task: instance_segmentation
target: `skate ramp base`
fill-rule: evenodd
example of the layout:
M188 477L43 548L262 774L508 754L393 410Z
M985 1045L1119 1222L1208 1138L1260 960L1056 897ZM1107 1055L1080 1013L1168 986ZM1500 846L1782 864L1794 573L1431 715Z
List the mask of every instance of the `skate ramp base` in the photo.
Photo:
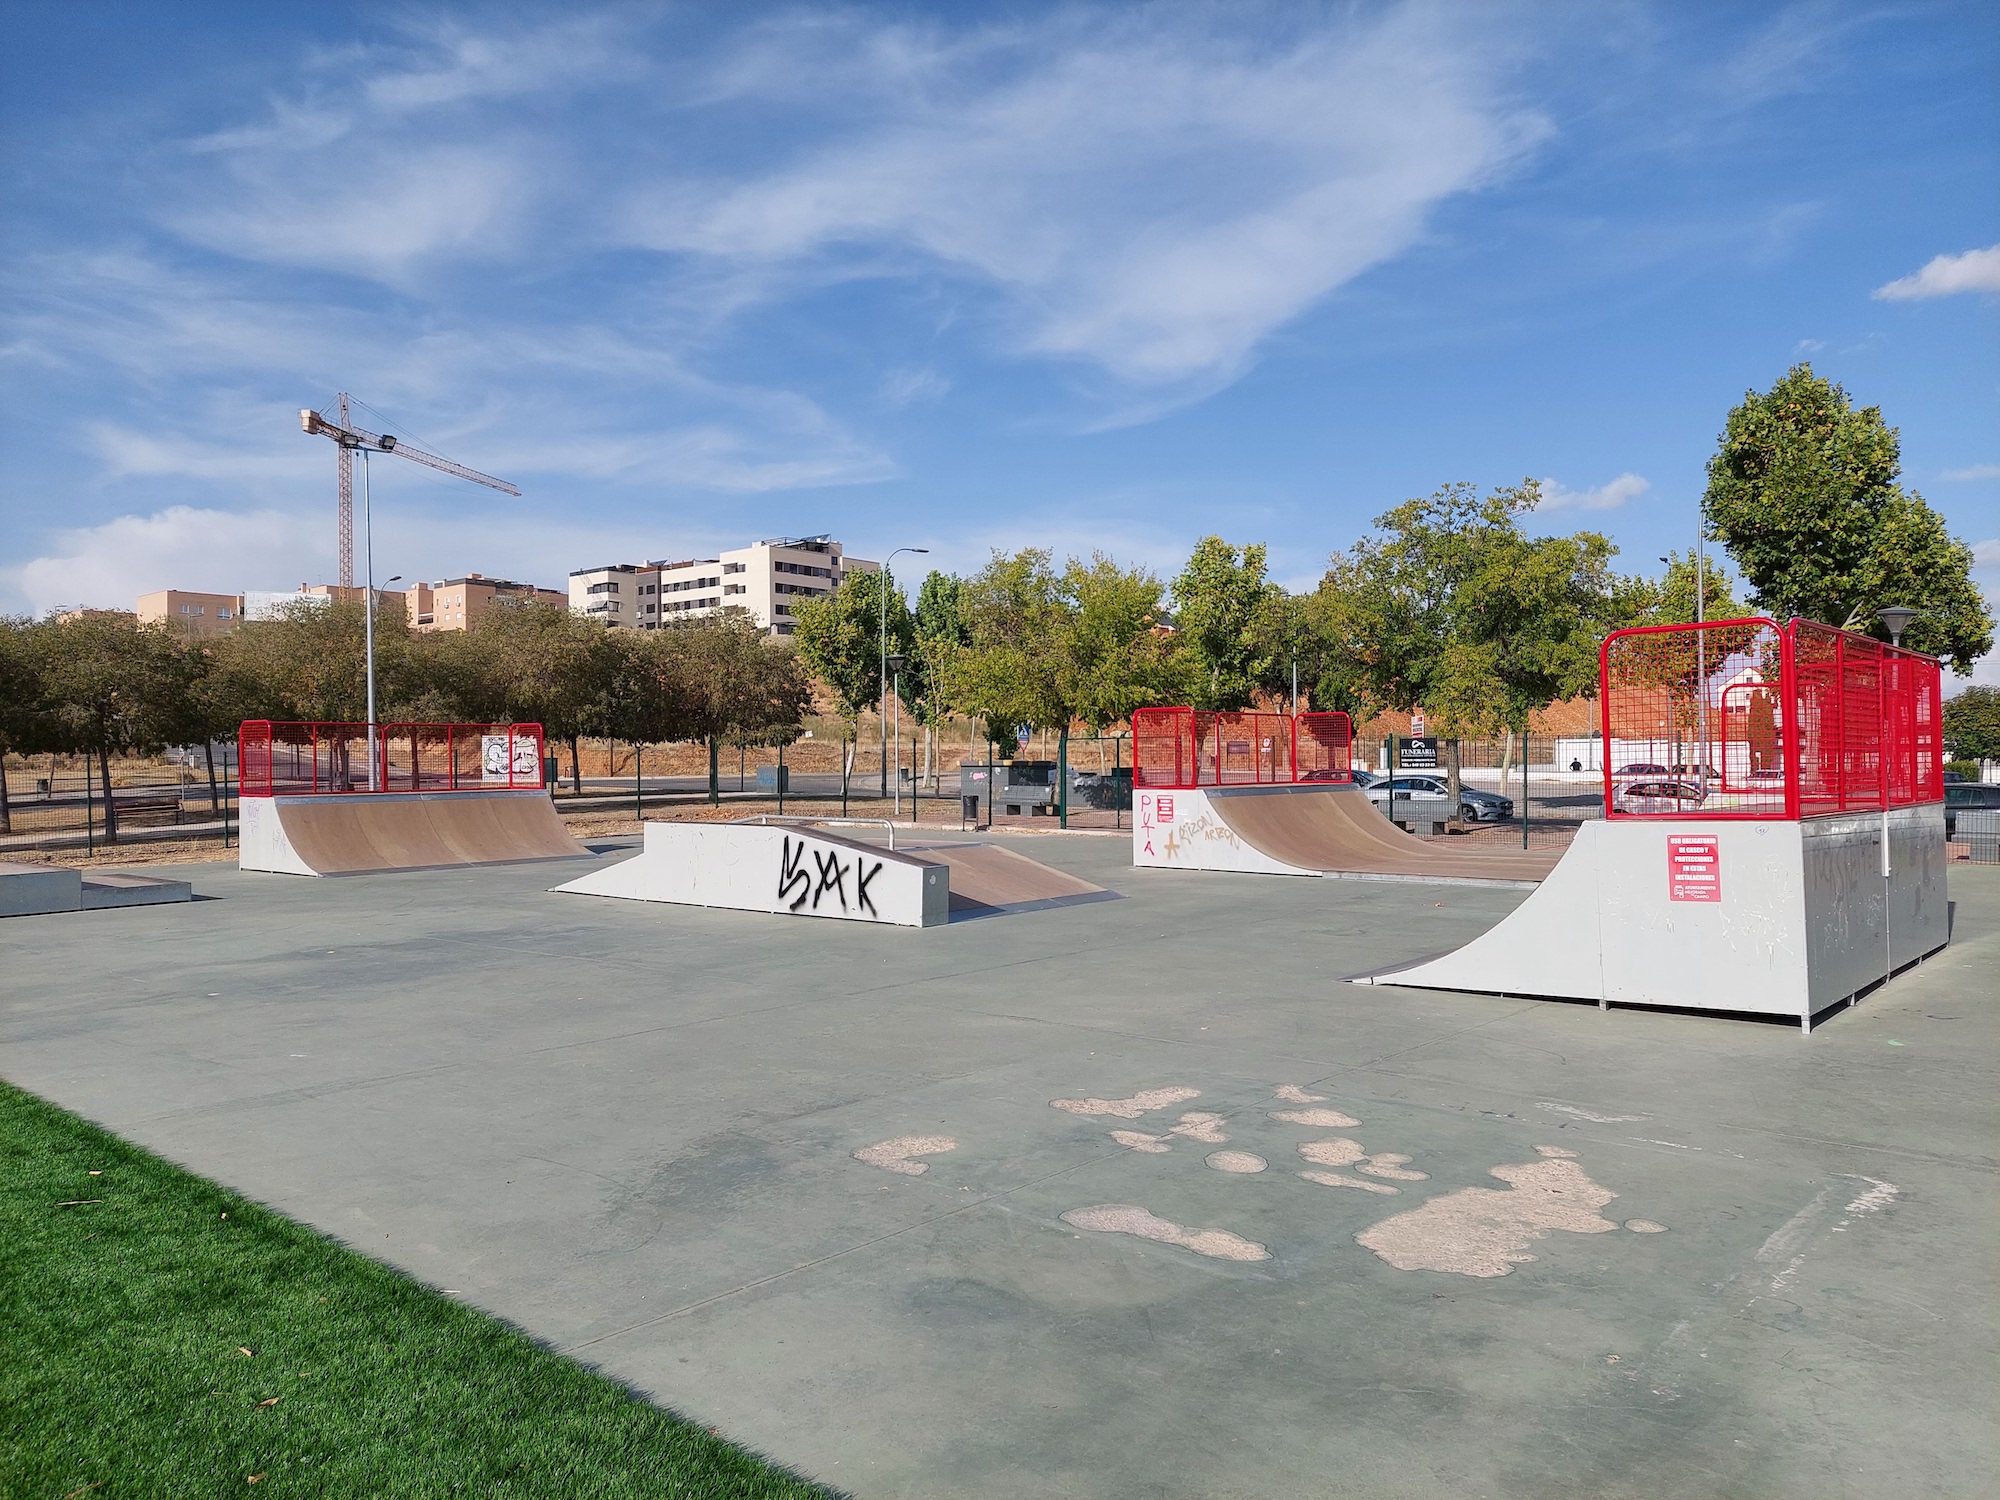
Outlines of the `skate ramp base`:
M1943 947L1950 937L1941 808L1932 806L1792 821L1615 820L1585 823L1554 872L1496 927L1450 954L1358 977L1358 983L1797 1018L1802 1027Z
M568 833L547 794L537 789L453 792L309 795L242 799L240 869L325 876L590 857L591 853Z
M938 926L948 921L950 906L949 866L931 857L887 849L811 829L765 825L648 822L639 855L554 888L563 893L911 927Z
M1562 856L1557 852L1469 848L1414 837L1392 824L1359 789L1348 785L1289 785L1140 792L1135 810L1134 864L1140 866L1434 883L1495 885L1531 888L1547 878Z

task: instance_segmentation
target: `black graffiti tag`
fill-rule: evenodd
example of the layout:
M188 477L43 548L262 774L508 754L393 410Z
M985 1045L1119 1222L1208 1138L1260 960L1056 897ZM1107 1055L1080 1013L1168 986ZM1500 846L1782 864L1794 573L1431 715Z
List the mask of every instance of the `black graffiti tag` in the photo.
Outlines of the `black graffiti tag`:
M879 916L879 912L872 901L868 888L870 883L883 870L884 862L877 860L873 867L863 872L857 862L856 873L856 906L872 916Z
M796 899L791 900L787 910L797 912L805 904L811 891L812 877L803 866L807 847L803 840L799 841L795 850L792 840L787 835L783 841L778 899L782 904L789 897L794 886L799 889Z
M837 850L823 855L814 853L814 859L818 869L818 882L812 894L812 908L817 911L822 895L831 890L837 893L843 913L848 909L845 882L848 871L842 866Z

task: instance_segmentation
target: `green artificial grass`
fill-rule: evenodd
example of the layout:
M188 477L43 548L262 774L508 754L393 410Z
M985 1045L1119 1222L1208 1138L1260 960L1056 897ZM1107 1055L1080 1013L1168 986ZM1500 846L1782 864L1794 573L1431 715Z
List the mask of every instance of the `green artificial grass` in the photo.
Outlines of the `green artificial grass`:
M0 1082L0 1494L14 1500L231 1495L674 1497L830 1497L831 1492L782 1473L488 1317L6 1084Z

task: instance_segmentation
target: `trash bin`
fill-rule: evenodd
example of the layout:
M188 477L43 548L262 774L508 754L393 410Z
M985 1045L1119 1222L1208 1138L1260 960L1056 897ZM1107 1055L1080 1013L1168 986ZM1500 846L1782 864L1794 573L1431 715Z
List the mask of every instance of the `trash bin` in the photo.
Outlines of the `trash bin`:
M757 771L757 784L760 790L789 791L790 768L785 766L772 765L759 767Z
M980 797L975 794L961 796L962 811L961 820L962 831L969 823L975 830L979 825Z
M544 757L543 765L544 785L553 795L559 783L559 761L556 755L551 754Z

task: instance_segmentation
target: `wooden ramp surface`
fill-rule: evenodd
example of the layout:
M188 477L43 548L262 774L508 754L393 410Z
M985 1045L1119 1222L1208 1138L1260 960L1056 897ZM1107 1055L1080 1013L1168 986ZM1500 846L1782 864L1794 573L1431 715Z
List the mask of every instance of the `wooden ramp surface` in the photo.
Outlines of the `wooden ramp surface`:
M538 791L429 793L277 798L279 820L293 850L316 873L327 875L583 857L591 853L568 833L547 795Z
M1055 906L1118 899L1116 893L996 844L936 844L905 846L900 850L950 867L950 912L966 916L1017 912Z
M1517 851L1456 847L1443 840L1421 840L1394 826L1357 787L1332 787L1217 790L1208 794L1213 811L1245 842L1271 858L1304 869L1333 874L1424 880L1540 883L1559 862L1562 851Z

